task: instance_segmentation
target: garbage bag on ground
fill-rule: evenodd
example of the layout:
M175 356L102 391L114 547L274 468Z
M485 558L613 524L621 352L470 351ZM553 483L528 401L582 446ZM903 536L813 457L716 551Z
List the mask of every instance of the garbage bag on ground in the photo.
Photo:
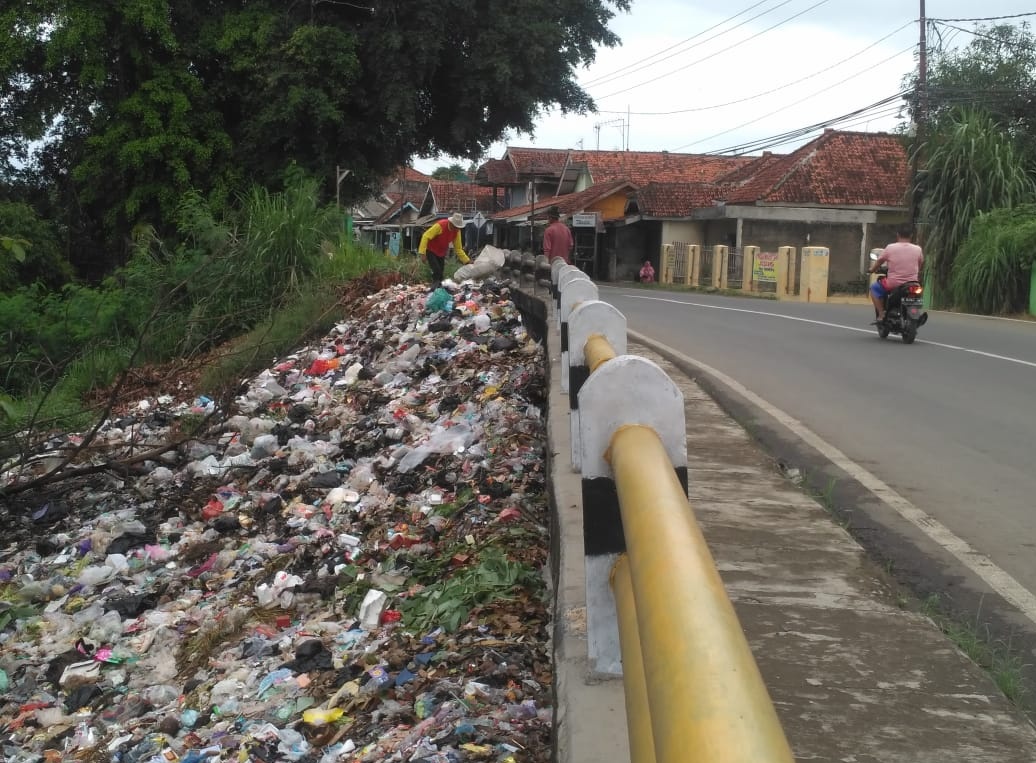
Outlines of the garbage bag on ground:
M491 245L486 245L476 258L469 263L458 268L454 274L453 279L459 282L470 279L480 280L489 277L503 266L505 262L505 252Z
M24 491L0 503L0 720L0 759L21 763L78 759L132 761L502 761L546 763L550 757L552 702L549 610L543 575L549 541L544 465L546 388L542 348L530 339L504 284L488 281L452 295L459 308L447 315L425 312L426 287L397 285L352 301L352 310L328 336L281 359L244 386L230 411L172 379L173 391L124 404L100 427L97 445L81 458L129 467L92 470L47 490ZM216 413L212 428L168 451L157 448L207 413ZM0 462L0 488L17 486L37 469ZM82 437L69 433L40 444L41 457Z

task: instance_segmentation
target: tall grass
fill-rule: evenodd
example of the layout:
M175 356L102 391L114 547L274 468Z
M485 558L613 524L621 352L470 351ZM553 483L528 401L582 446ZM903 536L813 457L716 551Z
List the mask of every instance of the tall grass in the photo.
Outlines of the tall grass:
M41 417L70 420L85 409L76 402L92 388L109 384L127 365L194 357L237 338L228 368L215 374L211 382L260 365L298 345L307 334L327 329L341 317L333 312L341 283L374 270L413 270L417 265L408 258L393 258L346 240L339 212L320 202L316 182L302 178L278 194L257 188L240 199L240 207L219 218L196 193L185 197L178 212L179 238L169 241L159 240L149 228L138 231L135 253L128 264L98 287L74 286L61 293L40 293L38 288L0 296L0 394L5 402L0 418L0 438ZM417 273L405 272L404 279L412 279Z
M954 263L951 276L951 285L954 302L961 308L973 312L988 314L1023 312L1027 307L1030 275L1036 253L1036 205L1028 204L1010 209L997 209L976 217Z
M1030 202L1036 197L1036 188L1014 140L987 113L977 109L963 108L952 113L948 120L938 127L924 149L926 153L925 168L918 179L923 195L919 213L925 227L924 244L929 267L936 280L936 298L943 302L945 294L949 294L954 261L971 228L973 221L980 213Z

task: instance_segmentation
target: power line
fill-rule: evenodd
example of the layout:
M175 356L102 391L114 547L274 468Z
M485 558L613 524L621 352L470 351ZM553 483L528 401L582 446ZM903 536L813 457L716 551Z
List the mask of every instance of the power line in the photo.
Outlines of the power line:
M1036 16L1036 12L1029 12L1025 13L979 18L929 18L929 21L936 22L980 22L1004 20L1026 17Z
M729 51L730 49L709 55L661 75L647 82L642 82L599 98L603 100L624 93L650 83L656 82L660 80ZM739 44L744 44L805 14L826 3L831 0L820 0L815 4L743 40Z
M938 25L952 29L961 32L993 41L1010 47L1021 48L1029 47L1024 42L1004 39L993 35L975 30L956 26L952 24L940 21Z
M893 103L907 95L909 91L903 91L846 114L783 133L707 152L711 155L746 153L787 144L824 129L845 123L853 124L896 113L899 107L887 108Z
M584 88L597 87L659 64L676 56L679 51L642 66L636 66L640 61L629 65L637 68L624 67L611 74L596 78L584 84ZM719 27L754 9L768 0L762 0L754 5L720 22L697 34L642 60L647 61L669 51L682 46L706 33ZM793 0L784 0L777 5L751 17L734 26L704 40L700 44L708 43L784 6Z
M786 132L718 150L711 151L707 153L741 152L786 143L822 129L857 119L865 115L870 119L876 114L884 114L888 107L905 96L908 91L903 91L892 96L887 97L869 105L845 114Z
M638 112L602 110L598 113L607 114L629 114L641 116L667 116L718 109L746 102L772 94L826 73L851 60L860 56L914 23L912 19L885 36L852 55L845 58L832 65L801 78L766 91L747 97L724 103L678 110L659 112Z
M869 72L874 68L890 61L913 49L916 45L910 45L889 57L863 70L857 72L841 80L798 100L787 104L776 110L769 112L749 121L707 137L681 146L677 150L705 142L755 123L800 104L843 84L848 81Z

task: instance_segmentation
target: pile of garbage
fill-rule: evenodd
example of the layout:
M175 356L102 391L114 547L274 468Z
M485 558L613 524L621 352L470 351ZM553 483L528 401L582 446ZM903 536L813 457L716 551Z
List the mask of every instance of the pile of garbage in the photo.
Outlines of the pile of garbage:
M396 285L363 299L327 337L275 363L249 382L226 412L204 396L178 402L173 395L155 394L105 421L96 438L106 457L158 454L121 471L104 470L17 495L0 510L0 750L8 763L79 760L130 763L246 761L428 761L548 761L553 712L545 563L549 545L544 465L545 380L542 350L527 333L504 282L448 284L429 296L425 287ZM160 447L200 420L219 424L171 449ZM32 475L0 463L0 490ZM54 436L55 454L82 435Z

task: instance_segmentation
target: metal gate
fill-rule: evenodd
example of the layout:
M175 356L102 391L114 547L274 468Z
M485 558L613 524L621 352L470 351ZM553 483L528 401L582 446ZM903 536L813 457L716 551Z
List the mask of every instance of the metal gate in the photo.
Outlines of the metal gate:
M732 247L728 249L727 269L726 278L727 284L727 288L741 290L744 280L744 253L742 247Z

